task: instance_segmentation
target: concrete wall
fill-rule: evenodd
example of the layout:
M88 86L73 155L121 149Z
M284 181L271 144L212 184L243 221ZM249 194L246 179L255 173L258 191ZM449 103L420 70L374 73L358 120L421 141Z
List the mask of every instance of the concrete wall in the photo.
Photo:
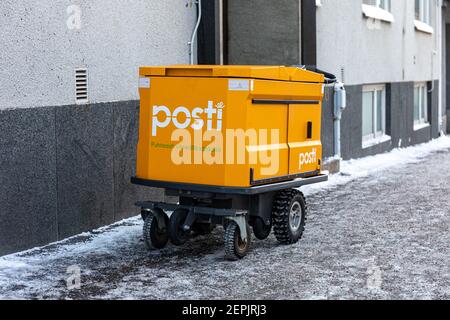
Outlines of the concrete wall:
M138 124L138 66L145 65L179 64L188 62L188 43L196 18L195 6L190 6L188 0L77 0L81 15L80 29L68 29L67 22L69 15L67 9L73 1L18 1L3 0L0 5L0 255L39 246L99 227L138 213L133 203L138 200L163 199L161 191L130 185L130 177L134 175ZM75 68L89 68L89 105L75 105Z
M318 67L335 74L347 85L348 105L344 113L341 125L342 155L344 159L361 157L387 151L395 147L403 147L413 144L427 141L438 136L439 129L438 102L439 91L438 82L441 67L439 61L437 32L440 27L436 23L436 16L439 10L432 0L431 23L435 34L429 34L416 30L414 25L415 9L414 0L392 0L392 11L395 21L391 23L378 21L364 17L362 10L362 1L348 0L322 0L322 6L317 8L318 42ZM392 137L390 141L367 148L362 148L362 89L364 84L386 83L387 87L387 103L386 132ZM414 82L435 81L434 91L430 94L429 111L430 126L418 131L413 130L413 94ZM324 128L323 136L325 156L331 156L333 131L332 123L332 95L328 93L330 102L324 104L324 117L331 117L331 119L323 120Z
M435 89L428 97L430 126L424 128L416 131L414 129L413 104L414 82L396 82L388 85L386 89L386 113L387 123L386 130L392 140L367 148L362 148L362 85L354 85L346 87L348 95L347 108L343 114L341 125L341 146L343 159L347 159L358 158L385 152L395 148L408 146L428 141L439 136L438 99L439 93ZM327 88L323 105L322 136L324 154L324 158L333 156L333 138L334 136L331 118L333 109L332 88ZM439 82L435 81L435 87L437 88Z
M392 1L392 11L395 21L391 23L383 22L374 23L373 19L369 20L362 15L362 0L322 0L322 6L317 8L318 42L318 68L334 73L341 79L341 70L344 70L344 81L347 85L409 81L428 81L437 79L440 69L437 56L432 53L438 48L436 36L415 30L414 23L414 0L398 0ZM436 10L435 1L431 1L433 5L432 14L432 26L436 29Z
M94 103L137 99L137 68L142 65L188 63L188 43L196 18L196 7L186 6L189 0L61 0L57 1L45 0L36 1L28 0L17 1L9 0L2 0L0 4L0 109L8 108L68 105L75 103L75 68L87 67L89 71L90 102ZM69 19L76 11L67 12L68 8L74 4L78 5L81 13L81 29L69 29L67 23Z
M299 0L280 0L276 1L270 0L228 0L228 64L273 65L283 65L300 64L301 59L300 54L300 11Z

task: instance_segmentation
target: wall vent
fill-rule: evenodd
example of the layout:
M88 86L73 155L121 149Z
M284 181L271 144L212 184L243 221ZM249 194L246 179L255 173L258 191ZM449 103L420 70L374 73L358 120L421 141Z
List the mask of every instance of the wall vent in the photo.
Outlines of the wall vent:
M340 77L342 78L339 80L343 83L345 83L345 68L343 67L342 66L340 71L341 73Z
M87 69L80 68L75 70L76 90L76 103L79 104L84 104L88 102L88 73Z

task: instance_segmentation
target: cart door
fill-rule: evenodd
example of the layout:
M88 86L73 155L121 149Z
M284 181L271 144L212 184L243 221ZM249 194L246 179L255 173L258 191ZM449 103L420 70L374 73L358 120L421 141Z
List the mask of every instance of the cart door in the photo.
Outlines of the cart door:
M247 127L255 131L258 135L258 141L257 145L249 146L248 150L249 154L253 153L254 157L259 159L258 165L252 165L253 170L253 180L258 181L288 176L288 166L289 150L287 140L288 135L286 121L288 118L288 105L283 103L274 103L264 104L254 103L249 106L247 117L248 120ZM272 134L276 132L276 141L274 141Z
M310 174L315 174L320 168L320 164L322 153L320 125L321 127L321 105L320 101L304 101L298 104L290 104L289 107L288 143L289 147L289 175Z

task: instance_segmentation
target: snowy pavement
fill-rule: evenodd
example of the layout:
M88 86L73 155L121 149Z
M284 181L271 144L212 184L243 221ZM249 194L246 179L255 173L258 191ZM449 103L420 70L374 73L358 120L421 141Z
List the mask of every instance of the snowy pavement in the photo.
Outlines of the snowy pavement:
M244 260L236 262L223 261L222 230L217 230L210 236L196 238L181 248L170 246L161 251L147 252L141 239L142 220L134 218L42 248L0 258L0 298L5 299L228 299L450 299L450 138L444 137L427 144L400 150L395 150L390 153L343 163L343 174L332 176L329 182L303 189L308 196L310 211L304 238L294 246L279 246L273 236L264 241L254 240L251 252ZM81 289L67 289L66 281L79 268L81 274Z

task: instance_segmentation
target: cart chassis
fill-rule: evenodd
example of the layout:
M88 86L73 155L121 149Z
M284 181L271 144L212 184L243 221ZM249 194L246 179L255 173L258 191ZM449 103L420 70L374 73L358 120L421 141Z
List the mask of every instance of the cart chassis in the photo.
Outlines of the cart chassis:
M272 215L274 200L279 193L288 190L298 188L302 186L327 181L329 176L323 174L316 176L275 183L244 188L210 186L143 180L136 178L132 178L132 183L151 187L164 188L166 195L179 197L180 200L178 204L151 201L137 202L136 206L141 207L143 220L149 215L155 216L160 229L165 229L166 212L174 212L181 209L188 214L182 221L181 229L185 232L191 231L194 224L198 222L216 225L221 224L225 226L231 222L236 223L240 233L241 240L245 242L249 241L248 225L254 226L255 219L260 219L270 230L272 222Z
M247 210L229 209L215 208L196 206L190 206L148 201L149 202L140 202L136 203L136 206L141 207L143 211L154 214L157 218L160 228L164 228L163 221L164 221L160 215L165 213L163 211L173 211L177 209L184 209L189 212L185 222L184 221L183 229L187 231L191 230L192 226L197 219L199 215L209 215L218 217L222 217L227 220L236 222L239 227L241 234L242 241L247 241L247 227L246 229L248 212Z

